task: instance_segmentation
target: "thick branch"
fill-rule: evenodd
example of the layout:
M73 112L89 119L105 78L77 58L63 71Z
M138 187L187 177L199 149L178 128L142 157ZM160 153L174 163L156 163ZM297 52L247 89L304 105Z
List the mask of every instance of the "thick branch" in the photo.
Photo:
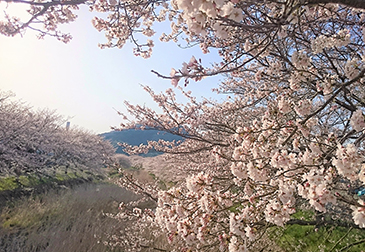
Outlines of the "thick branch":
M326 4L328 3L339 4L355 8L365 9L365 1L363 0L308 0L304 2L307 4Z
M80 0L62 1L58 1L58 0L47 2L39 2L20 0L3 0L3 1L11 3L22 3L37 6L43 6L47 8L51 7L49 6L63 5L61 6L68 5L77 5L86 3L87 0Z

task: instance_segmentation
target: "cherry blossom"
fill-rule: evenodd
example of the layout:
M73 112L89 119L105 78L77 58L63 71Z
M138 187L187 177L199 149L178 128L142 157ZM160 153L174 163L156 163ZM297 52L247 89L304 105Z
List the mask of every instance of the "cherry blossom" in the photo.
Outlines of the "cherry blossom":
M351 190L364 184L364 96L364 49L365 1L325 1L317 0L295 1L231 1L215 0L209 1L183 0L161 1L97 1L88 3L90 10L107 14L93 19L93 26L107 37L101 48L121 47L130 42L134 45L134 55L149 58L156 42L154 26L155 22L168 22L171 29L158 34L162 42L172 41L187 47L198 45L204 53L217 52L220 58L208 66L195 54L188 63L183 61L180 69L173 68L167 75L153 71L159 78L169 80L174 87L158 94L148 87L144 88L160 108L160 113L145 106L125 103L129 114L122 127L133 128L140 124L145 128L152 128L182 136L185 140L180 142L152 141L142 146L125 146L132 155L153 149L166 153L164 158L173 160L175 172L185 178L162 190L156 183L143 184L125 175L118 183L157 203L155 210L132 212L144 221L139 224L141 229L155 226L175 251L260 251L262 244L256 241L272 226L283 226L295 222L294 213L305 208L327 217L323 222L337 218L345 223L352 222L360 228L364 228L363 204ZM41 34L58 35L56 17L66 15L62 22L73 21L73 11L81 2L41 2L32 4L32 13L42 25ZM221 78L220 86L213 91L223 96L221 100L194 97L188 90L193 83L218 74ZM33 28L34 22L22 22L8 15L1 21L0 33L11 36ZM141 250L142 246L134 245L133 251ZM179 101L177 93L182 95L184 101ZM15 1L8 4L22 4Z
M66 120L52 111L44 110L35 111L21 102L14 99L10 95L5 92L0 92L0 123L1 127L0 138L0 170L3 175L19 175L27 173L39 173L52 174L55 169L61 166L65 167L69 170L82 170L99 169L107 165L112 164L112 156L114 152L112 145L101 137L90 133L84 130L73 128L60 127L60 125L66 125Z
M361 110L356 110L351 117L350 123L353 128L357 131L362 131L365 127L365 119L363 114Z

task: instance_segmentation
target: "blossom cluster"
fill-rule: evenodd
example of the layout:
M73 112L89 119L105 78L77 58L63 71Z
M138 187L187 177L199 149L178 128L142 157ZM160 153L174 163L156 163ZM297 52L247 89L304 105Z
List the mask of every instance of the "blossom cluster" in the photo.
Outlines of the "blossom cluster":
M362 163L364 159L362 155L360 154L359 154L358 150L354 144L349 144L345 147L339 144L337 148L336 154L336 158L334 158L332 162L333 164L337 169L340 174L351 180L355 180L359 178L357 175L362 166Z
M365 118L361 110L356 110L351 117L350 122L351 126L357 131L362 131L365 127Z
M338 33L333 35L334 36L328 36L322 35L313 40L312 41L311 46L313 53L317 54L321 52L325 49L329 49L335 47L340 47L348 45L351 41L351 35L349 31L345 29L343 30L338 31Z

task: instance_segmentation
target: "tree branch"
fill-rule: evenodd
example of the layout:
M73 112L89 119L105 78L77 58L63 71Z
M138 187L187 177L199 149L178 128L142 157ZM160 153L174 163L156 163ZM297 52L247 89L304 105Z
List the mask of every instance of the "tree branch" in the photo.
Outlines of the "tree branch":
M306 0L308 1L303 1L305 5L306 4L329 4L327 3L339 4L344 5L350 7L356 8L365 9L365 1L361 0Z

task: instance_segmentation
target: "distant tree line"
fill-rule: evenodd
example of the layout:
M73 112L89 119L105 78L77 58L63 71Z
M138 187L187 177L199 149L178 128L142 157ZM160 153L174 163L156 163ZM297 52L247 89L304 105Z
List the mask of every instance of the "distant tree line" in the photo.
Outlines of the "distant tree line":
M66 119L52 111L44 109L35 111L29 106L22 102L13 99L12 94L4 92L0 92L0 171L1 175L18 175L31 172L42 172L62 166L66 168L89 169L93 169L103 167L114 152L113 146L101 137L81 129L70 128L66 129Z

